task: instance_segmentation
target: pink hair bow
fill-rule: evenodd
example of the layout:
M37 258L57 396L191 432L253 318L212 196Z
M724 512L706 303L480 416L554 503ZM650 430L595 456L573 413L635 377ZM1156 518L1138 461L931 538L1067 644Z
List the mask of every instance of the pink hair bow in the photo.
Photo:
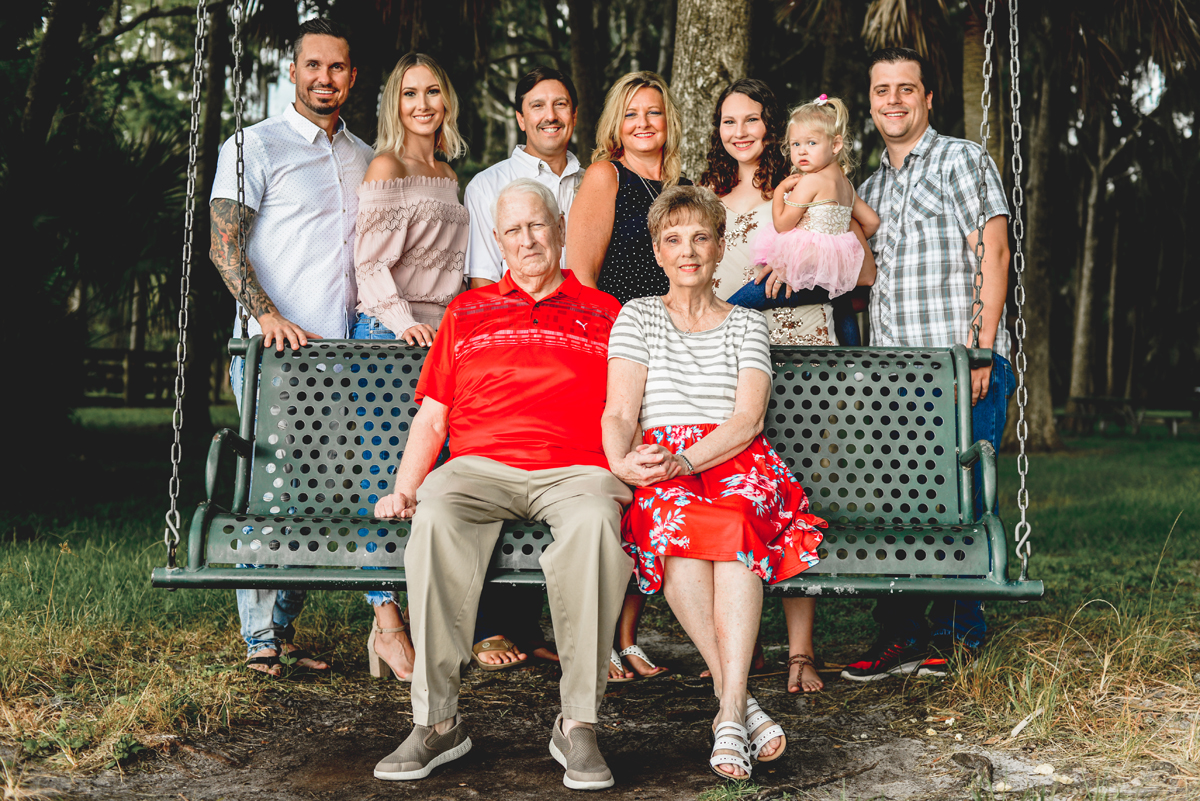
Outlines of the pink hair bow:
M821 106L825 105L828 101L828 96L825 94L821 94L814 102L815 105Z

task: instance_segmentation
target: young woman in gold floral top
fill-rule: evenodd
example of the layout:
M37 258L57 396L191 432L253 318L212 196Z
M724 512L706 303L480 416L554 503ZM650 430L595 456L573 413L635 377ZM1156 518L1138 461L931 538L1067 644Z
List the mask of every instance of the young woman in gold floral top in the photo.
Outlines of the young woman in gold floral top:
M764 82L745 78L730 85L719 97L714 113L708 165L699 182L715 192L727 209L726 251L714 274L714 292L719 299L729 299L745 282L755 280L757 272L751 257L754 240L762 228L772 226L772 190L788 173L779 135L783 127L774 95ZM817 692L824 687L814 663L813 630L816 600L809 598L785 598L783 602L789 635L788 692ZM823 302L765 312L772 345L835 345L833 309L826 296ZM873 256L855 222L853 228L861 240L873 272ZM791 292L784 284L778 289Z
M758 277L752 257L752 245L762 227L773 225L771 213L772 190L786 175L788 166L782 151L780 132L783 126L773 93L763 82L745 78L729 86L721 95L715 108L707 167L699 182L715 191L726 207L729 221L726 235L727 249L715 275L715 292L720 299L728 299L745 283ZM834 329L833 306L820 292L814 292L814 304L766 311L772 345L838 345ZM790 290L775 278L768 274L762 278L768 282L768 293ZM862 242L873 272L873 257L856 223L851 227Z

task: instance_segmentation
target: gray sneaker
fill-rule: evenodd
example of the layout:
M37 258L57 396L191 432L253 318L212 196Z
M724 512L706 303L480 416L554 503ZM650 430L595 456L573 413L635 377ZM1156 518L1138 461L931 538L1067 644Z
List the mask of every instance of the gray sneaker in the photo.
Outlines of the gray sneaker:
M438 734L433 727L414 725L410 734L397 749L378 763L374 770L375 778L386 780L413 780L425 778L434 768L463 756L471 750L472 744L466 732L460 715L453 727L444 734Z
M613 786L614 779L599 749L594 729L585 727L574 727L569 735L562 732L563 717L560 712L555 722L549 747L550 753L566 770L562 783L569 789L582 790L594 790L603 789Z

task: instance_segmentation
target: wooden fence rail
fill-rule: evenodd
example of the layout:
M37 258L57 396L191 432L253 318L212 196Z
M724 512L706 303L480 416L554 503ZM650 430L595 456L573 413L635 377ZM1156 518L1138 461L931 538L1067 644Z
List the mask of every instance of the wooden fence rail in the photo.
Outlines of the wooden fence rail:
M173 390L176 368L175 351L132 351L121 349L89 348L84 353L84 392L89 401L107 405L142 406L170 405L173 401Z

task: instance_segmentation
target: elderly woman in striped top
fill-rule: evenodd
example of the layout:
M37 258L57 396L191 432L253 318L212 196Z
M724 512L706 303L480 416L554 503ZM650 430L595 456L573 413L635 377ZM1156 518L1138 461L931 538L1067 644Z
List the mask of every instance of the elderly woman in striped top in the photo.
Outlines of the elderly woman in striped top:
M713 295L712 276L724 252L725 209L708 189L679 186L664 191L651 207L648 219L655 257L671 284L667 295L636 299L625 305L612 329L609 350L608 400L602 422L604 447L613 473L637 489L622 524L626 550L633 556L639 585L646 595L661 590L711 670L719 703L710 766L719 776L742 780L751 774L750 756L766 762L782 756L787 737L747 693L748 674L761 614L763 583L792 577L814 563L824 521L810 514L802 487L761 434L772 376L767 324L761 312L732 306Z

